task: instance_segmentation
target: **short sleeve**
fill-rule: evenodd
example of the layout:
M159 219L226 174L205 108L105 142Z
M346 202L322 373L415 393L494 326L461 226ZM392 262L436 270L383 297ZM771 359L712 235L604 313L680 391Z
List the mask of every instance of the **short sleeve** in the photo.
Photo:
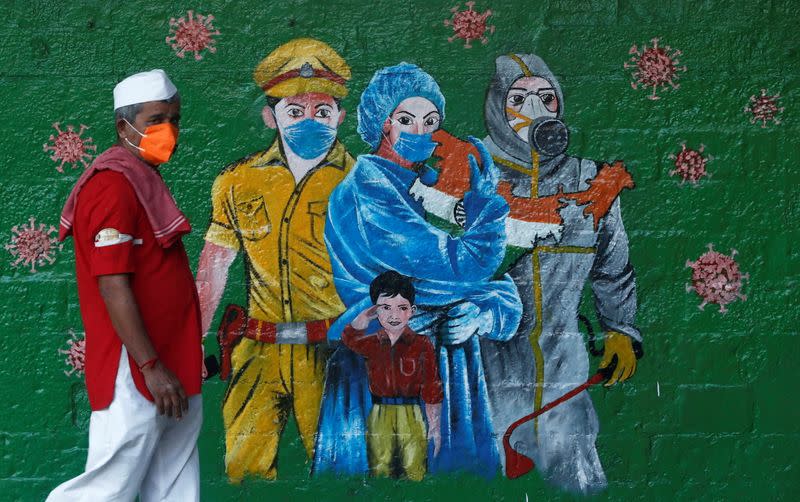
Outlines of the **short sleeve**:
M231 220L230 188L227 179L227 173L222 173L215 181L212 187L211 195L212 201L212 215L210 224L205 236L205 241L233 250L239 250L240 246L239 239Z
M434 350L433 345L427 337L423 337L423 349L421 353L423 372L423 382L421 392L421 397L424 402L428 404L436 404L443 402L443 387L441 379L438 372L438 362Z
M135 273L135 262L133 254L133 245L144 236L136 234L140 231L138 223L141 207L132 186L122 174L108 171L95 174L79 193L76 211L75 225L78 229L74 235L86 241L81 244L89 251L89 269L93 276L129 273Z

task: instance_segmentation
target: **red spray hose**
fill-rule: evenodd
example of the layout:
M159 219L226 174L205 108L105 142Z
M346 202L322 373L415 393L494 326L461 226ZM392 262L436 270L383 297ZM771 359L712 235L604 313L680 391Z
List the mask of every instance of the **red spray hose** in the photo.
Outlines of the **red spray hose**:
M532 459L518 452L511 447L510 442L511 435L517 427L535 418L579 394L590 387L607 379L612 372L615 365L614 361L609 366L601 369L591 377L587 381L536 411L519 419L509 426L503 437L503 445L505 453L506 463L506 476L510 479L515 479L531 471L535 465Z

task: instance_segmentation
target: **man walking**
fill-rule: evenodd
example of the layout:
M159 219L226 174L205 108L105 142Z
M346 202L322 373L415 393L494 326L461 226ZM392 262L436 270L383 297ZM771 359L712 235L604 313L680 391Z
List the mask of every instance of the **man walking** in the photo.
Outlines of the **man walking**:
M60 240L73 235L79 298L86 335L86 382L91 409L88 456L84 473L56 487L47 501L133 501L189 501L199 501L199 468L196 442L202 422L201 379L201 337L198 301L189 264L181 238L191 227L175 203L157 168L170 159L177 143L180 117L180 99L176 88L161 69L128 76L113 89L118 142L98 157L77 181L61 215Z

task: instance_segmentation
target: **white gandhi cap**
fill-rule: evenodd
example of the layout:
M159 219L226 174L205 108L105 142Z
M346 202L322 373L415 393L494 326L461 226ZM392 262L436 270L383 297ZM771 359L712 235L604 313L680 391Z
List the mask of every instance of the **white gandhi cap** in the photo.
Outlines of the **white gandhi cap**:
M160 101L168 99L176 94L177 89L163 70L159 69L155 69L150 71L138 73L127 77L116 85L113 92L114 98L114 110L130 105L153 101Z

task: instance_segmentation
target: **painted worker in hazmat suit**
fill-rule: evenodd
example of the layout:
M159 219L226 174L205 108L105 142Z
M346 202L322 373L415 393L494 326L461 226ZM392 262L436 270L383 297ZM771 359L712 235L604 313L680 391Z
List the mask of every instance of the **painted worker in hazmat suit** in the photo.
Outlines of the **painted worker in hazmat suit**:
M502 342L481 338L481 349L498 441L512 422L558 397L587 380L591 366L578 318L579 307L585 282L590 280L598 320L605 334L605 350L600 368L615 364L615 370L606 385L624 381L634 374L642 336L634 324L637 305L634 271L629 261L628 240L622 221L618 197L597 223L572 201L559 211L564 223L560 234L541 240L509 269L523 302L523 316L517 333L511 340ZM585 191L599 172L595 161L567 155L568 131L561 119L564 111L563 95L557 79L540 58L530 54L509 54L496 58L496 73L487 92L484 115L489 136L483 140L501 172L501 180L510 183L513 197L534 198L554 195L561 187L566 194ZM607 482L595 445L599 424L589 393L584 392L517 429L510 440L515 449L536 461L536 468L547 481L571 492L593 493L604 488Z
M496 476L500 465L482 367L479 338L487 337L500 341L515 335L522 310L514 283L508 275L494 278L505 249L505 222L509 205L497 193L497 172L488 153L478 140L474 140L481 159L471 159L470 191L464 197L465 229L457 238L427 222L422 204L409 194L409 187L416 181L437 144L430 139L445 117L445 100L433 78L415 65L404 63L377 71L362 95L358 111L358 132L374 153L358 157L355 166L331 195L324 237L330 254L336 289L347 309L328 332L329 339L336 339L356 315L371 305L369 286L374 277L390 269L414 278L417 312L408 325L418 333L432 337L444 390L440 425L428 420L429 449L428 473L467 472L490 477ZM369 394L363 361L345 347L340 347L329 362L323 398L314 467L314 473L363 474L368 471L364 421L376 397Z

